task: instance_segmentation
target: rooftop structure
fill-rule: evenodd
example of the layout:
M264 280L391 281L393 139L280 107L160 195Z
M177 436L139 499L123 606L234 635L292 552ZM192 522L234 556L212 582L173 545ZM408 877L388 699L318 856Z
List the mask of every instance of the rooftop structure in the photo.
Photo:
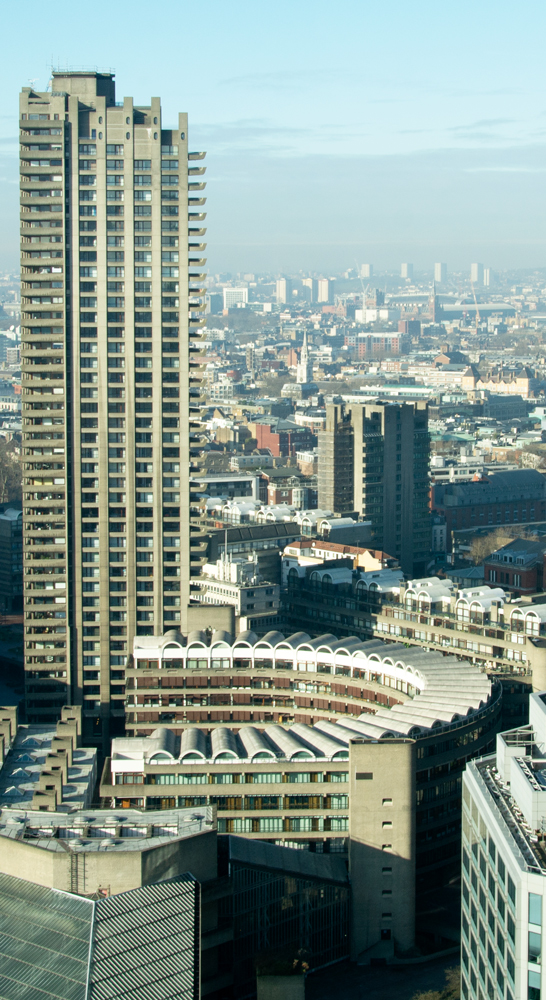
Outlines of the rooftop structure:
M1 809L0 814L0 837L14 841L19 845L55 853L65 858L67 854L141 853L178 842L205 832L214 830L215 826L213 809L208 807L197 810L148 811L145 818L138 810L130 810L119 815L102 810L89 811L78 809L70 813L53 812L44 817L42 812L23 809ZM2 851L8 850L4 843ZM124 891L121 887L114 891Z
M187 640L177 632L170 632L162 637L135 637L133 645L133 658L128 668L136 684L128 686L128 690L140 691L139 679L145 680L164 671L171 672L169 688L172 694L177 686L182 691L195 671L204 671L222 685L221 677L231 681L230 670L261 670L297 674L327 674L373 683L375 691L351 690L358 720L351 723L360 735L373 737L407 735L415 736L432 726L449 725L481 709L491 696L491 684L487 677L468 663L415 649L409 651L402 645L388 646L377 640L363 642L355 636L343 640L326 633L315 640L303 631L286 637L279 633L269 633L260 639L252 633L241 633L235 640L225 632L214 633L210 639L204 632L191 633ZM166 712L159 711L144 714L151 717L143 735L150 735L149 722L171 722L199 721L184 709L194 699L181 697L180 710ZM128 727L138 725L143 695L128 695ZM336 713L326 700L324 706L306 714L305 722L335 719ZM283 738L284 729L276 728L271 733L272 744L265 743L276 755L280 752L276 737ZM237 741L228 755L248 759ZM393 690L393 696L376 697L377 688ZM226 710L210 714L210 721L220 721ZM235 689L247 686L238 678L233 678ZM346 745L346 735L339 730L338 742ZM260 717L255 720L241 718L240 722L267 721ZM347 713L350 707L344 704L338 712ZM311 738L311 755L318 755ZM304 729L306 740L311 735Z
M452 531L475 527L498 527L505 524L529 523L546 520L546 477L535 469L522 469L514 471L475 476L474 481L465 483L435 484L432 489L432 510L446 517L448 550L452 549Z
M474 586L457 588L451 579L430 578L404 581L399 570L389 569L367 572L333 559L317 568L311 563L287 558L286 589L283 599L283 613L288 626L297 624L311 635L319 635L325 627L334 628L343 642L343 636L358 636L361 642L375 637L393 642L403 642L444 653L454 652L487 671L533 673L535 688L546 685L546 606L538 595L535 603L529 595L514 601L512 592L493 582L479 580Z

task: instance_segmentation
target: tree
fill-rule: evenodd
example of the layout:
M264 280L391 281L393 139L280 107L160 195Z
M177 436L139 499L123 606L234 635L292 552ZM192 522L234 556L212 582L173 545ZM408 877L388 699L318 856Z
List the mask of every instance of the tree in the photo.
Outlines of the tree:
M538 537L532 530L526 529L514 525L500 527L486 535L480 535L475 537L472 542L470 551L472 562L476 565L480 565L491 553L496 551L516 538L531 540L537 540Z
M503 535L498 530L489 534L476 536L472 541L470 551L472 561L474 565L480 565L488 556L510 540L509 535Z
M412 998L412 1000L460 1000L460 967L453 967L445 970L446 986L441 990L418 991Z

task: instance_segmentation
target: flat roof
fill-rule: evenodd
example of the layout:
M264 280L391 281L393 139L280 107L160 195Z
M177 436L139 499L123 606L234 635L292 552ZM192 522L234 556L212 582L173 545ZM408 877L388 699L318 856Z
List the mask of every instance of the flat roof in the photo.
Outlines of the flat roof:
M74 852L78 853L117 852L140 852L217 829L213 807L200 807L195 809L144 811L133 809L111 810L79 810L70 814L16 809L0 809L0 835L40 849L59 853Z

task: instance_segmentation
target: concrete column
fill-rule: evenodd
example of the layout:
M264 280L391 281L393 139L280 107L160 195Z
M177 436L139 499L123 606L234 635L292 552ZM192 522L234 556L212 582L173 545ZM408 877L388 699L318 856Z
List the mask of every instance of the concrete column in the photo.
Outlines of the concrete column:
M389 959L414 947L415 918L415 741L405 739L363 740L350 741L349 796L349 869L352 893L351 959L365 964L373 958Z

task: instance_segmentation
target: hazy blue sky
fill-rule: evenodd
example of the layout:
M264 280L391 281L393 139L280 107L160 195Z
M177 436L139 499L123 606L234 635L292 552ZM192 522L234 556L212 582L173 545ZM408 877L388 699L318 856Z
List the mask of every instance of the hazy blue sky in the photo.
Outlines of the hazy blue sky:
M315 269L327 272L367 260L386 268L408 259L423 267L440 258L456 269L477 258L494 267L546 266L546 105L544 43L546 19L545 0L428 2L424 0L276 0L201 0L153 3L96 0L88 5L58 0L53 6L29 0L24 4L3 4L0 130L0 267L15 266L17 250L17 103L20 86L47 87L51 66L115 70L118 100L127 94L146 105L152 95L162 96L166 126L180 109L189 111L191 146L208 150L209 263L212 270Z

